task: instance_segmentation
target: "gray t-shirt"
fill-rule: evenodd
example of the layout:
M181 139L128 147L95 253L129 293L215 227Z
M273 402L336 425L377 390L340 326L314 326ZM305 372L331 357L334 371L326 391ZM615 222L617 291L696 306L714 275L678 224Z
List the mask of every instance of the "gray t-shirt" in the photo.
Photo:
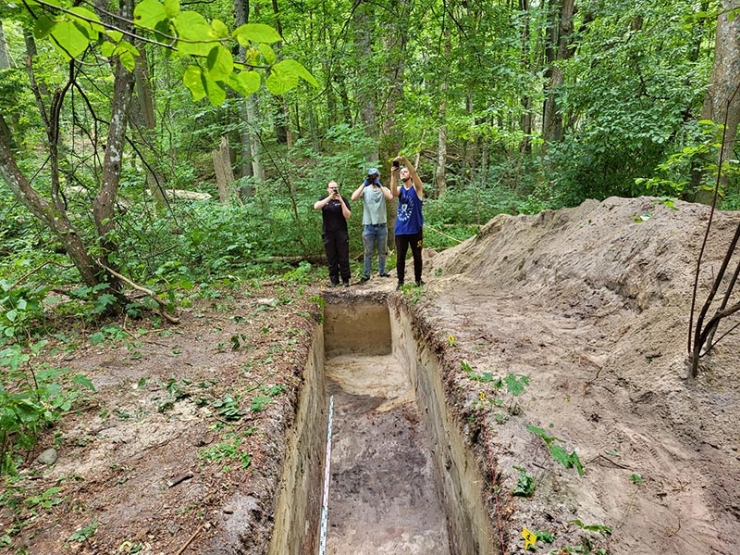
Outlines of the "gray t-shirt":
M362 192L363 206L363 225L382 224L387 224L386 199L381 189L370 186L366 186Z

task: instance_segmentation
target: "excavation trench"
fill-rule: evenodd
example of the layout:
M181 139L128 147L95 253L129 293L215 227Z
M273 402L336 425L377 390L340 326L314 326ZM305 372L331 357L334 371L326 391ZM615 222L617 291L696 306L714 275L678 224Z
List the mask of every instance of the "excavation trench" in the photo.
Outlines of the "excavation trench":
M427 346L419 342L411 318L401 306L390 306L386 295L369 296L327 296L323 321L314 338L296 419L289 440L270 553L275 555L316 553L369 555L374 554L472 555L499 553L491 522L483 501L483 480L446 403L438 360ZM327 427L331 420L331 443L327 442ZM326 472L327 457L330 471Z

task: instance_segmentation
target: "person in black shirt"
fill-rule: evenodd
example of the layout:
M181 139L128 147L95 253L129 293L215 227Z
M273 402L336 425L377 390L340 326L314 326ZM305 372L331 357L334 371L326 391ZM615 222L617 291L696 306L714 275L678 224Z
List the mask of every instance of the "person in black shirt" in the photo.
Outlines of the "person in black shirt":
M334 181L329 181L327 189L328 195L323 197L314 204L314 210L322 210L323 228L322 237L327 259L329 274L332 286L338 286L340 274L344 287L349 287L351 275L349 261L349 238L347 222L351 215L349 201L338 193L339 185Z

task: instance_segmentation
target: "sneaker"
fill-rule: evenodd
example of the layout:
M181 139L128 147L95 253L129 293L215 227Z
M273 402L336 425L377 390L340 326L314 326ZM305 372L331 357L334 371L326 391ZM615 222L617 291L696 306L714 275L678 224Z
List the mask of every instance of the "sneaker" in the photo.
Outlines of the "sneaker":
M416 286L419 287L425 286L424 285L425 283L421 280L420 280L416 282Z
M399 291L403 289L404 284L403 282L399 282L397 285L396 290Z
M343 287L347 288L350 287L350 283L349 281L345 281L344 283L343 281Z
M379 276L382 277L386 278L391 277L389 273L387 272L382 272L384 273L380 273Z
M360 278L359 283L364 283L368 281L369 281L370 277L368 276L364 275Z
M337 281L331 281L329 285L329 287L335 287L339 286L339 282Z

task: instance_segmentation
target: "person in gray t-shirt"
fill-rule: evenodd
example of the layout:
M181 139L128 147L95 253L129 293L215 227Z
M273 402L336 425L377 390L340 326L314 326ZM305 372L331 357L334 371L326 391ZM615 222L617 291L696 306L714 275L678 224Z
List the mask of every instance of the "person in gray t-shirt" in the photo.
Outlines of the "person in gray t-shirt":
M387 255L387 239L388 233L387 224L386 201L394 198L389 189L381 184L379 172L376 168L369 168L367 177L351 196L351 201L356 201L361 198L363 202L363 232L362 236L364 252L364 270L360 282L365 282L370 279L373 251L376 244L378 252L378 272L381 277L389 277L385 267Z

